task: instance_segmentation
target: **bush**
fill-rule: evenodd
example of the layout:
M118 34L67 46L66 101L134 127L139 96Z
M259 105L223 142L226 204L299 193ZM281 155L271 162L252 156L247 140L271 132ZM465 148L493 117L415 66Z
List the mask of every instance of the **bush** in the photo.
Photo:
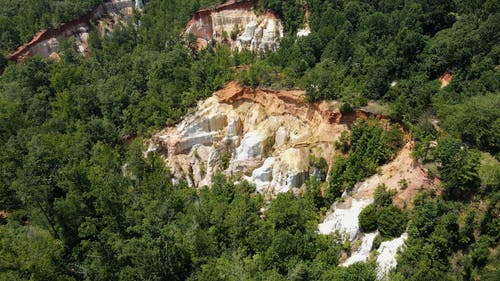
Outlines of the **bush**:
M374 250L378 249L383 241L381 236L379 235L377 235L374 240L372 246L372 250Z
M392 197L394 193L395 192L387 191L387 187L383 184L377 187L374 193L374 204L379 207L381 207L388 206L392 204Z
M236 24L235 24L232 29L230 35L231 40L235 41L237 38L240 32L240 29L238 25Z
M310 167L316 169L317 172L319 177L318 180L323 181L326 179L326 176L328 172L328 165L325 158L321 157L316 157L312 154L308 156L308 158Z
M463 147L461 141L457 139L445 137L439 140L438 146L435 148L434 153L436 162L440 164L439 168L440 178L442 181L444 188L443 193L446 199L457 200L466 200L471 196L472 196L479 186L480 182L478 171L480 155L476 152Z
M400 209L393 205L391 205L381 209L379 213L378 220L377 218L378 229L381 235L387 237L398 237L404 232L406 228L407 218L406 216Z
M353 111L353 109L351 105L348 103L346 102L344 103L340 106L339 111L343 114L349 113Z
M402 179L397 183L400 185L401 189L405 190L406 189L408 188L408 181L404 178Z
M377 228L377 210L375 205L374 204L370 204L362 210L359 216L359 224L362 231L366 233L367 232L371 232L376 230Z
M335 148L341 150L341 152L345 154L346 153L349 151L350 147L350 136L348 131L345 130L341 132L341 135L339 139L335 143Z
M367 106L368 104L368 99L365 97L357 97L354 102L354 105L357 106L364 107L362 106Z

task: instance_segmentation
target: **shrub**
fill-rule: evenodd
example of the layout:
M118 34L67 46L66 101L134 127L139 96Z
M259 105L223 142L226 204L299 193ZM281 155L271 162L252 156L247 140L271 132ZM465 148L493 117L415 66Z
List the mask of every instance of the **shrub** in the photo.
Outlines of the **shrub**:
M343 114L348 113L353 111L353 109L351 105L348 103L346 102L344 103L340 106L339 111Z
M316 157L312 154L308 156L308 158L310 167L315 168L319 174L319 176L318 180L323 181L327 178L326 177L328 170L328 165L325 158L321 157Z
M340 139L335 142L335 148L341 150L344 154L348 152L350 148L350 136L348 131L346 130L342 131L341 134Z
M227 151L223 151L220 158L221 164L221 166L223 170L227 169L229 167L231 156L229 152Z
M355 107L356 106L361 106L359 107L366 106L368 105L368 99L365 97L357 97L354 102Z
M388 206L392 204L392 197L394 193L395 192L387 191L387 187L383 184L377 187L374 193L374 204L379 207L381 207Z
M382 242L382 237L379 235L377 235L374 240L372 246L372 250L374 250L378 249L383 241Z
M406 179L404 178L402 179L398 182L401 187L401 189L405 190L406 189L408 188L408 183Z
M376 230L377 228L377 210L375 205L374 204L370 204L362 210L359 216L359 223L360 227L363 232L371 232Z
M405 231L406 227L407 220L406 216L400 209L393 205L391 205L381 209L377 221L378 229L381 235L387 237L397 237L401 235Z
M230 33L230 36L231 40L235 41L237 38L241 30L240 29L239 25L235 24L233 27L233 28Z

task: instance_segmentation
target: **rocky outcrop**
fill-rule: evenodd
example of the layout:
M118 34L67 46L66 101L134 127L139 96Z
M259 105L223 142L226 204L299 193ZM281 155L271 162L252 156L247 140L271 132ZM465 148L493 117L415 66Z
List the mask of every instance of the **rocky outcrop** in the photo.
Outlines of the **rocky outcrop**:
M85 15L72 21L62 24L56 28L40 31L33 37L31 41L21 46L16 50L7 56L8 58L17 62L21 62L24 58L36 55L43 57L56 57L59 50L59 44L62 39L74 38L80 53L85 54L88 49L88 43L89 33L93 23L96 25L100 34L103 35L113 30L116 24L123 24L127 23L127 19L131 15L134 8L139 9L144 5L143 0L108 0L90 11Z
M156 150L161 153L177 181L184 179L192 186L197 187L210 184L212 177L218 172L241 179L246 179L256 184L258 191L271 195L300 187L312 171L307 157L311 154L328 160L332 159L335 152L334 144L342 131L348 127L344 124L331 123L325 116L320 106L306 103L303 98L304 91L275 91L242 87L235 83L230 83L227 87L199 104L195 112L173 127L169 127L155 135L149 142L150 151Z
M221 172L235 181L246 180L256 185L256 190L270 199L278 193L298 190L310 176L325 174L325 171L318 171L310 159L324 158L329 167L336 153L335 143L343 131L348 129L352 123L361 118L375 117L384 122L390 122L385 117L358 110L343 114L331 108L338 107L338 103L332 102L310 103L304 102L304 91L276 91L243 87L233 82L209 98L199 103L195 111L175 126L167 128L155 135L148 141L149 147L148 152L157 151L162 156L173 175L174 181L185 180L193 187L199 187L210 184L212 178L217 172ZM349 192L345 192L340 200L333 205L318 228L318 233L327 234L338 232L345 239L361 246L351 252L354 253L340 264L346 266L369 258L376 233L361 233L358 222L358 216L365 207L372 203L375 189L381 184L385 184L388 188L396 191L393 201L398 206L411 206L411 200L419 190L435 188L437 184L411 156L413 145L411 138L407 135L406 144L392 161L380 167L380 172L355 185ZM405 236L398 240L381 245L379 259L379 275L383 275L395 265L397 250L403 244Z
M327 171L320 171L309 163L309 156L325 159L328 165L336 152L335 143L341 132L349 128L355 120L373 116L386 122L390 122L382 116L358 110L343 114L336 110L329 110L339 104L325 102L313 104L304 101L304 91L277 91L244 87L232 82L209 98L199 103L195 111L176 126L167 128L155 135L149 142L149 151L157 151L161 153L173 173L176 180L186 180L193 187L209 185L215 173L220 172L237 179L245 179L255 184L259 192L271 195L301 187L310 175L324 178ZM419 167L398 159L411 160L408 149L405 153L403 158L397 158L393 161L402 167L413 167L410 172L393 175L390 170L379 178L374 177L367 180L358 190L370 196L379 181L386 181L388 186L393 186L407 176L409 188L400 193L402 203L406 201L405 197L413 194L422 183L422 177L418 176L413 179L412 173Z
M336 151L335 143L342 131L348 129L352 122L360 118L367 118L372 114L358 110L345 114L329 110L334 106L325 102L316 104L304 102L304 91L276 91L243 87L233 82L210 98L199 103L197 109L176 126L167 128L155 135L149 142L149 151L159 151L173 173L175 180L185 180L193 187L209 185L215 173L220 172L237 179L245 179L255 184L258 191L271 196L275 194L301 187L310 175L326 174L320 171L309 163L309 156L314 156L318 159L324 158L329 165ZM384 119L381 115L376 118Z
M377 263L377 276L378 280L383 280L385 276L389 273L390 270L396 268L397 264L397 260L396 258L399 251L403 250L404 244L408 237L408 234L405 232L399 237L392 240L382 242L377 250L378 254L376 261Z
M310 175L325 175L326 171L319 171L309 163L309 156L314 156L318 159L323 158L329 163L336 152L335 143L342 131L348 129L352 122L360 118L367 118L372 114L359 110L344 114L329 109L336 105L324 102L315 104L306 103L303 91L276 91L243 87L233 82L209 98L199 103L197 109L176 126L167 128L155 135L149 142L149 151L159 151L174 174L175 180L185 180L193 187L209 185L215 173L220 172L237 179L245 179L255 184L259 192L271 195L301 187ZM385 118L376 115L380 120ZM370 185L369 189L375 188Z
M276 15L271 12L267 12L261 15L256 14L253 1L227 1L223 4L214 8L204 9L196 12L188 23L183 34L193 34L197 39L199 47L203 47L207 45L209 41L214 40L219 43L227 43L231 48L240 50L247 49L254 51L269 50L275 50L279 45L279 40L283 35L283 26L280 19Z

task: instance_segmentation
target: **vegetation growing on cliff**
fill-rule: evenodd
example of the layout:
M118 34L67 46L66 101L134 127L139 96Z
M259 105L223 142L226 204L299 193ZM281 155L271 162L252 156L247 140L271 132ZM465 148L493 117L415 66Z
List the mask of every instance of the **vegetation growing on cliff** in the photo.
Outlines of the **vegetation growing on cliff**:
M389 238L398 237L406 230L407 216L397 207L392 202L392 196L395 194L388 190L385 185L379 185L374 194L374 202L363 209L359 216L359 225L363 232L371 232L378 230L382 237Z
M346 157L342 156L338 156L335 160L330 170L328 185L326 192L326 197L329 205L342 195L342 193L352 187L358 182L375 173L378 167L393 157L397 151L401 148L403 134L397 125L391 126L385 131L381 123L374 119L367 120L361 119L351 127L352 132L348 137L345 131L338 144L344 151L344 153L348 153Z
M4 55L26 42L30 41L32 36L40 30L54 27L60 24L74 19L88 12L104 0L81 0L77 1L59 0L0 0L0 55Z
M232 66L252 65L238 77L251 86L300 87L306 90L311 101L336 98L359 106L371 98L390 104L393 118L410 129L416 143L415 158L434 167L443 184L443 194L420 194L415 200L413 210L406 213L389 205L386 192L362 216L362 227L368 231L377 228L385 236L398 236L408 216L409 241L391 280L498 280L499 268L499 150L500 144L499 55L499 6L496 1L396 1L258 1L262 9L271 8L284 17L288 34L277 53L253 54L246 52L232 55L227 47L213 46L198 51L192 38L181 38L179 34L193 11L222 1L174 0L150 0L140 18L140 27L123 27L103 39L92 34L89 57L80 57L70 42L61 50L61 62L33 58L6 68L0 80L0 211L7 211L7 218L0 214L0 279L14 280L375 280L374 263L359 263L347 268L336 267L342 246L338 237L317 235L318 213L345 189L377 170L399 148L400 130L387 131L369 122L357 123L339 146L350 157L338 159L330 174L327 204L318 183L312 178L304 195L281 194L261 213L264 201L247 182L235 185L218 175L210 189L192 190L182 183L174 186L162 160L154 154L144 159L141 139L154 130L179 120L189 108L235 77ZM0 1L0 51L4 53L30 38L37 30L74 17L100 1ZM304 38L291 37L294 30L303 22L296 14L308 3L312 33ZM441 89L436 79L447 70L454 75L450 85Z

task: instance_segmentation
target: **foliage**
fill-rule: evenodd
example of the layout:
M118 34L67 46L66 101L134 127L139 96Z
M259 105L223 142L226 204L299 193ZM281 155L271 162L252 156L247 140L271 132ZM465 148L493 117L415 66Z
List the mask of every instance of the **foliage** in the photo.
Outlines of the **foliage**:
M406 227L407 219L404 213L400 209L393 205L385 207L381 209L379 214L377 220L378 229L381 235L385 237L398 237L405 231Z
M353 111L353 110L352 106L348 103L341 103L343 104L339 107L339 111L343 114L349 113Z
M480 166L478 169L478 174L481 180L481 185L488 188L491 188L497 191L500 190L500 162L488 154L483 154L481 158Z
M361 212L358 217L360 229L364 232L371 232L376 230L377 228L377 213L376 206L373 204L369 204L371 205L366 206Z
M312 171L311 175L317 177L321 182L325 181L327 173L328 173L328 165L326 159L322 157L316 157L312 154L311 153L308 157L309 163L309 168L310 166Z
M245 182L236 185L217 174L211 187L193 190L184 183L172 184L171 175L159 155L142 156L142 142L153 131L178 121L200 99L205 98L235 77L249 86L303 88L309 101L337 98L357 106L372 98L390 104L392 119L400 121L410 130L415 142L415 158L438 162L444 195L419 194L409 215L407 242L394 276L396 280L496 280L498 263L499 222L498 165L491 157L479 164L479 148L498 158L499 5L494 1L274 1L256 1L261 13L270 8L283 18L287 34L276 52L257 54L250 52L232 53L228 47L211 45L202 51L195 48L195 37L179 37L194 10L223 2L218 0L150 0L138 18L140 25L119 28L102 39L92 32L88 58L77 55L73 40L61 43L60 63L35 57L16 65L0 60L0 128L0 210L9 214L0 227L0 280L376 280L374 262L359 263L347 268L336 266L342 246L338 236L317 234L318 214L355 183L376 172L377 167L388 161L402 144L402 130L397 126L386 127L372 119L352 124L352 134L344 133L338 147L345 155L334 159L326 185L311 177L303 194L283 193L267 205L252 185ZM32 37L38 29L52 27L83 14L101 1L23 0L2 0L0 15L0 53L4 55ZM381 188L375 193L375 202L360 214L362 230L377 228L384 236L397 236L406 228L407 214L390 204L392 195ZM305 3L310 12L311 35L297 39L292 34L305 23ZM454 76L450 85L440 89L437 79L447 70ZM325 170L325 160L311 159L316 168ZM234 76L232 67L247 69ZM430 147L438 137L438 147Z
M346 150L348 142L350 145L347 157L338 157L336 158L330 171L329 184L326 194L327 199L331 202L340 196L344 190L353 187L355 183L376 172L376 168L392 158L402 143L402 134L397 125L385 130L379 122L372 119L369 120L361 119L352 126L349 141L346 134L342 134L341 138L342 144L339 144L342 150Z
M92 8L103 1L101 0L84 0L75 2L64 0L23 0L19 1L1 0L0 5L2 8L0 14L0 54L14 49L23 43L29 41L34 34L41 29L45 29L50 27L54 27L61 23L71 20L87 12Z
M465 141L475 145L480 148L491 151L495 153L500 151L500 147L497 146L500 144L500 96L497 94L491 94L487 95L469 98L458 104L454 105L444 106L440 109L439 116L442 117L442 124L443 128Z
M371 232L378 229L381 235L388 238L395 237L399 237L406 229L408 219L406 214L397 207L392 204L392 199L394 192L387 190L386 186L380 184L377 188L374 194L374 202L363 209L358 217L360 227L363 232Z
M464 278L460 280L469 280L479 276L484 267L490 262L496 262L491 259L488 248L496 246L495 232L486 232L481 229L481 225L476 218L485 216L482 220L486 219L488 225L495 225L492 221L488 210L477 209L473 204L469 205L451 201L446 201L441 197L434 198L426 194L421 194L415 200L415 207L408 229L409 236L405 250L399 258L397 271L402 278L413 280L422 280L422 278ZM498 194L493 196L486 205L490 206L498 204L493 198L498 198ZM498 205L495 210L498 212Z
M443 181L445 196L451 199L461 199L466 198L476 191L480 183L478 172L477 173L479 159L479 155L461 146L461 142L458 140L450 138L442 138L436 148L435 155L436 160L440 163L439 172L440 170L440 176Z

